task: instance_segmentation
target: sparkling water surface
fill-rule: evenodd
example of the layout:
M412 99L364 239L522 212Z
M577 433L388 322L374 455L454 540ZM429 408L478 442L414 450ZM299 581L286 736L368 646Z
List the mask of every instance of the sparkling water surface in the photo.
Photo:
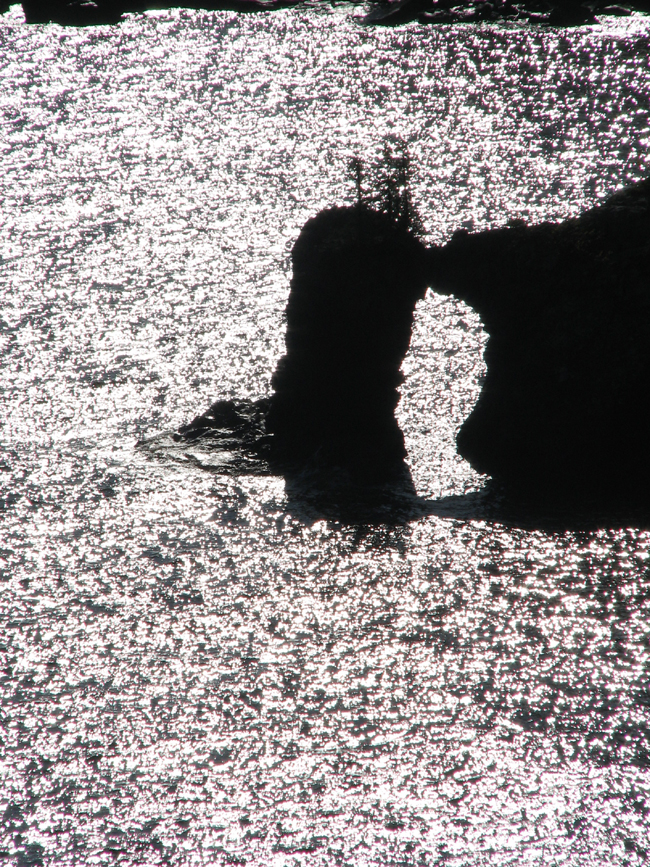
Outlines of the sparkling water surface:
M285 497L283 479L221 476L135 450L137 440L185 423L217 398L264 396L283 346L283 317L290 279L289 252L303 223L322 207L352 201L349 157L376 159L391 136L406 140L413 162L413 192L430 242L443 242L456 229L565 218L649 172L650 21L635 16L571 30L497 25L363 29L353 8L305 9L261 15L175 11L128 17L120 26L77 29L25 25L17 6L0 19L0 218L2 485L0 855L16 865L436 865L635 865L650 853L650 538L638 527L581 531L507 526L472 511L368 527L327 520ZM485 335L473 310L431 291L419 306L399 412L417 492L432 500L480 490L485 481L455 454L454 436L479 393Z

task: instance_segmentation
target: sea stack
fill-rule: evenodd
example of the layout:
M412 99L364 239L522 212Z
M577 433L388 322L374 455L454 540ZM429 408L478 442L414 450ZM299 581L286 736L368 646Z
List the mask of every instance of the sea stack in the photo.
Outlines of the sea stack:
M384 482L396 477L403 469L406 454L403 436L394 415L402 380L401 363L409 347L415 303L424 296L427 287L426 250L409 230L387 215L361 205L325 210L306 223L292 251L293 274L286 312L286 355L281 359L272 380L274 390L266 428L272 436L273 460L286 467L339 468L359 482Z

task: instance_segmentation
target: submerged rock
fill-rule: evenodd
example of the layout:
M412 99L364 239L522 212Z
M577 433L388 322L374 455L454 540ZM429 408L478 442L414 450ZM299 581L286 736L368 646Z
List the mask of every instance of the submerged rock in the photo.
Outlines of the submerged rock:
M602 205L562 224L522 225L470 235L459 231L444 248L430 250L429 284L437 291L451 293L477 310L490 337L485 352L487 372L479 401L457 436L458 450L478 471L489 474L512 492L549 500L649 501L650 497L650 414L647 406L650 388L650 179L612 196Z
M180 427L174 437L175 442L193 442L208 436L213 443L225 451L239 452L251 459L258 458L262 459L270 457L269 442L266 427L266 420L271 404L270 398L263 398L256 401L245 400L218 400L203 414L197 417L190 423Z

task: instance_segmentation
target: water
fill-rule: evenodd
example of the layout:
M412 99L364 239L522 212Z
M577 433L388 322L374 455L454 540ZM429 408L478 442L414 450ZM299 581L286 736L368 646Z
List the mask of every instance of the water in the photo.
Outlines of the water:
M349 156L377 157L387 136L407 140L415 169L413 190L430 241L441 242L460 226L479 228L573 215L648 171L649 23L635 17L569 31L496 25L385 30L360 28L351 9L290 11L263 16L178 11L130 17L116 28L25 27L16 6L0 22L2 333L2 681L1 850L10 863L33 864L470 865L620 865L641 863L648 849L650 738L650 537L635 527L576 532L510 527L474 515L432 516L402 525L355 526L324 519L286 500L281 478L224 477L135 451L137 439L183 424L218 398L264 396L283 345L282 313L288 292L290 248L305 220L327 205L352 201ZM455 454L454 435L479 394L485 334L471 309L430 292L418 311L399 412L417 492L431 499L480 490L484 481Z

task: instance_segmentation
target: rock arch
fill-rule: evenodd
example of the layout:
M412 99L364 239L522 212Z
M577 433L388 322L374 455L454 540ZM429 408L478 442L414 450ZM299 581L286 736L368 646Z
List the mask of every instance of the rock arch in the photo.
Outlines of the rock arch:
M650 183L644 180L577 218L559 224L517 225L476 234L458 232L446 246L427 248L386 215L362 206L328 209L306 223L293 249L293 276L287 310L287 350L273 377L274 395L255 403L222 401L178 432L183 439L225 432L268 460L272 470L290 475L309 467L323 478L340 471L356 484L390 483L406 476L404 438L395 419L401 364L409 345L415 305L428 289L456 296L478 312L490 337L485 352L487 372L479 401L457 436L458 451L477 471L490 475L511 494L546 502L593 501L647 503L650 486L650 413L647 408L650 378Z

